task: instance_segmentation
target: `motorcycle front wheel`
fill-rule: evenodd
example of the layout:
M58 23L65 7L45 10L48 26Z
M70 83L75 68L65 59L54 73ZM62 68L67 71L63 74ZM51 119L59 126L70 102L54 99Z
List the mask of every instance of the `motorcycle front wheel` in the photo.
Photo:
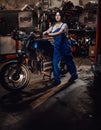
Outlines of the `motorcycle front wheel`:
M23 89L28 85L30 77L29 79L29 71L26 66L22 64L20 68L19 68L18 67L18 66L17 62L10 62L6 64L2 67L0 74L0 76L1 82L0 80L2 87L3 87L7 90L12 91L22 90ZM17 73L16 75L17 70L17 69L21 69L20 70L18 75Z

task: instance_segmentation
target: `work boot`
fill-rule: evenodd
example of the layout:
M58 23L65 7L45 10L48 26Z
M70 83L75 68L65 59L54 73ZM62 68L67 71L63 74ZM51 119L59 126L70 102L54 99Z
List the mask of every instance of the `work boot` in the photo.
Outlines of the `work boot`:
M52 86L56 86L62 83L60 82L62 81L56 81L54 80L52 84Z
M71 77L68 81L68 83L73 83L77 78L78 80L78 75L74 76L76 77Z

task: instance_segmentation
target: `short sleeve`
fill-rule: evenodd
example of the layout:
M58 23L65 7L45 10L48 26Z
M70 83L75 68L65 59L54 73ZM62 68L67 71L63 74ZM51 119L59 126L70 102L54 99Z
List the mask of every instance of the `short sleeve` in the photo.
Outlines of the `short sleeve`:
M52 25L49 29L49 32L52 32L53 27Z
M67 35L68 33L68 26L65 22L62 26L62 29L64 29L64 31Z

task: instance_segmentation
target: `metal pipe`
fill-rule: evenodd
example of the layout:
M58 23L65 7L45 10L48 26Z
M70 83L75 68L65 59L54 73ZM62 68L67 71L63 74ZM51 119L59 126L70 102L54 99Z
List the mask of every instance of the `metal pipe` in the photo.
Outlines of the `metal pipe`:
M101 26L100 21L101 23L101 16L100 18L101 14L101 1L99 0L98 1L98 7L97 16L97 20L96 33L96 39L95 52L95 57L94 62L97 63L99 62L99 56L98 58L99 54L99 47L101 46L100 43L100 34Z

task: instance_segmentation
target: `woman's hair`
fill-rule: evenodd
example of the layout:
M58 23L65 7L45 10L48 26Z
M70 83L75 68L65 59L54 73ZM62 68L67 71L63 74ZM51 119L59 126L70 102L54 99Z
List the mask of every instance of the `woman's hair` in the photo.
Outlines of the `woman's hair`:
M60 12L59 13L61 17L61 19L62 21L64 17L62 11L61 10L57 10L55 13L56 16L56 13Z

